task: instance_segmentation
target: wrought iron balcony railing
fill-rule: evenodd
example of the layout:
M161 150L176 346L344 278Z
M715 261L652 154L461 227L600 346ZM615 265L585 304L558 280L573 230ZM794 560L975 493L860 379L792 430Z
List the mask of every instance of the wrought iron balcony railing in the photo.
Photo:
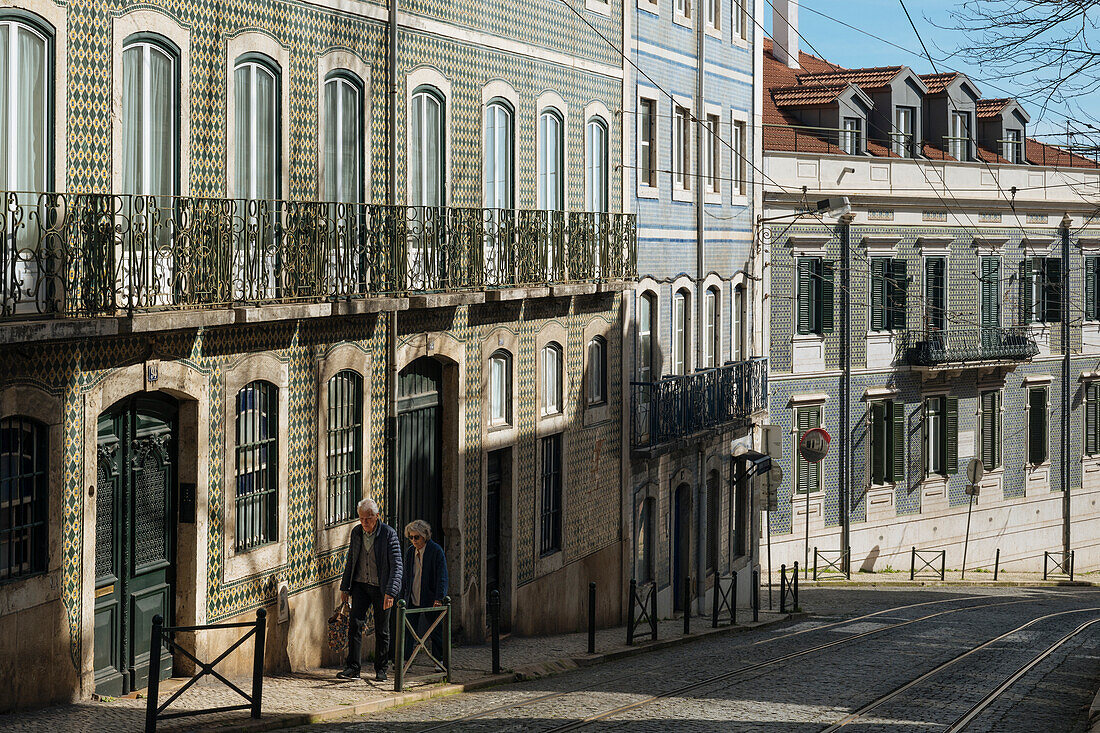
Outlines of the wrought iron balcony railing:
M1038 355L1038 349L1027 328L1022 326L1004 327L979 327L910 332L903 335L898 345L897 356L898 363L914 366L937 366L970 362L1011 361L1022 361Z
M637 450L653 449L705 430L743 425L750 421L753 414L766 406L768 362L766 356L713 368L705 369L688 375L666 377L656 382L632 382L632 447Z
M363 204L89 194L31 194L0 191L0 317L47 315L90 317L132 314L145 311L346 300L364 297L631 279L635 273L636 224L634 215L443 207L418 207Z

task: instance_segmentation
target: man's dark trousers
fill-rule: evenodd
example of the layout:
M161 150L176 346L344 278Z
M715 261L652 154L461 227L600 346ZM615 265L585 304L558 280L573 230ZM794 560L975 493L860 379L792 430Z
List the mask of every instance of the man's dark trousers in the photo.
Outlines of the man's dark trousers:
M359 671L361 667L361 654L363 629L365 625L368 608L373 608L375 639L374 666L376 671L383 671L388 667L390 642L390 609L383 609L384 593L378 586L354 581L351 586L351 613L348 619L348 649L347 666Z

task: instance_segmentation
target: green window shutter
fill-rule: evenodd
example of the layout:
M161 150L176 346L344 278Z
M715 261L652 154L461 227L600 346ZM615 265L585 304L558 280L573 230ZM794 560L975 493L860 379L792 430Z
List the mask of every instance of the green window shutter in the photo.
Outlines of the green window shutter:
M892 467L890 479L895 483L900 483L904 480L905 468L905 408L904 403L893 401L889 403L892 415Z
M981 326L995 328L1000 326L1000 307L1001 303L1000 288L1000 259L996 257L982 257L981 268Z
M1029 408L1028 419L1028 447L1029 463L1034 464L1041 464L1045 462L1047 457L1047 401L1045 388L1031 388L1028 395L1028 404Z
M1097 320L1096 284L1097 266L1097 257L1085 257L1085 318L1088 320Z
M800 258L797 262L797 329L799 334L807 334L813 331L812 314L814 309L812 279L812 272L813 260L806 258Z
M1033 292L1032 281L1034 277L1033 262L1031 259L1022 260L1019 267L1020 273L1019 279L1020 287L1020 324L1028 324L1032 323L1033 306L1032 294Z
M958 472L958 397L948 396L945 400L946 404L945 427L945 437L946 445L945 458L946 470L948 474L954 474Z
M995 428L994 451L993 455L994 461L994 468L1000 467L1002 462L1002 448L1003 436L1002 413L1002 392L995 392L994 409L994 415L995 419L994 424Z
M1085 394L1085 455L1091 456L1096 454L1097 450L1097 437L1096 433L1097 423L1096 417L1097 387L1095 383L1091 382L1086 385Z
M888 259L882 258L872 258L871 263L871 323L870 330L875 331L882 331L887 329L886 283Z
M833 333L834 328L834 266L832 262L821 261L820 319L819 324L821 334Z
M890 261L889 283L887 288L888 320L887 327L892 330L904 330L906 326L907 291L908 285L906 260L895 259Z
M1061 294L1062 285L1061 280L1061 258L1046 258L1045 265L1043 294L1044 300L1044 320L1049 323L1060 322L1062 305Z
M927 303L926 308L926 317L928 329L944 330L946 326L945 312L946 308L946 289L945 276L946 266L944 258L938 257L933 257L925 259L925 282Z
M871 403L870 409L871 421L871 478L872 484L880 485L885 483L886 463L886 435L887 429L886 424L885 403L876 401Z
M981 394L981 459L986 470L994 470L997 466L996 452L997 400L998 393L994 391L988 391Z

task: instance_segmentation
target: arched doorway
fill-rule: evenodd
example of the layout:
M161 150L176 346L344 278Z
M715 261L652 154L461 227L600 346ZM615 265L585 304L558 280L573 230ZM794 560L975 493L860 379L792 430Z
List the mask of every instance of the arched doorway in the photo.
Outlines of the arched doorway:
M176 513L178 406L175 400L159 393L143 393L126 398L103 412L98 420L95 549L95 595L94 664L96 693L103 695L121 695L147 686L149 665L149 633L154 615L161 615L167 625L173 623L176 552ZM159 664L161 680L172 674L172 655L164 650Z
M691 540L691 487L686 483L682 483L677 488L674 496L672 566L673 574L673 609L682 612L685 587L690 572Z
M433 539L445 547L443 542L442 441L442 364L432 357L420 357L400 371L398 383L398 434L396 475L398 513L396 530L402 534L405 525L414 519L425 519L431 526Z

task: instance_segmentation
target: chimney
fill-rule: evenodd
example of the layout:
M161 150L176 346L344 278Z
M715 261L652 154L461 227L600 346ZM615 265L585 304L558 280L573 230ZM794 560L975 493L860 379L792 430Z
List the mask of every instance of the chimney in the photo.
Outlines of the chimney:
M773 0L773 54L777 60L784 63L791 69L800 69L799 56L798 11L798 0Z

